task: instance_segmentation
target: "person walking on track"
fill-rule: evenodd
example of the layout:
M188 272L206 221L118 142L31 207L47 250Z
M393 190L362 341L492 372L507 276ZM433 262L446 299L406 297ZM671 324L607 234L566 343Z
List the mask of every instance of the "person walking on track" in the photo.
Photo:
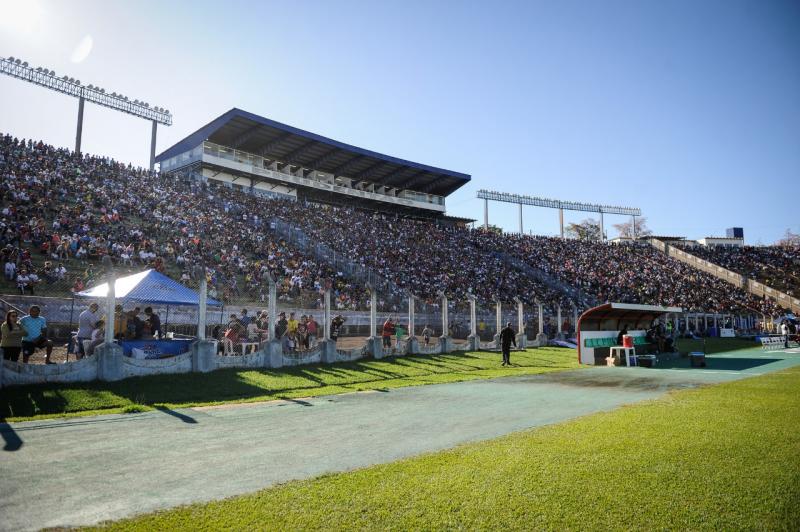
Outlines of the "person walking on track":
M510 349L512 344L517 347L514 330L512 328L512 324L510 321L505 328L500 333L500 340L503 359L502 366L512 365L510 361Z

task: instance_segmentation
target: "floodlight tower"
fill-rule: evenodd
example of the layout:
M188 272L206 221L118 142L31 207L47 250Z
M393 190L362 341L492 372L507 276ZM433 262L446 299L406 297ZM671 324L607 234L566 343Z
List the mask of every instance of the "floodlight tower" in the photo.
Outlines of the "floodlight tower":
M30 67L28 63L18 58L10 57L8 59L0 58L0 72L19 79L71 96L78 98L78 115L76 133L75 153L80 153L83 121L83 114L85 101L89 101L108 108L136 116L152 122L150 154L150 170L154 169L157 127L159 123L169 127L172 123L172 116L169 111L161 107L153 106L137 99L131 102L128 97L114 92L107 94L103 88L90 84L86 86L82 85L80 81L68 76L57 77L55 71L40 67Z

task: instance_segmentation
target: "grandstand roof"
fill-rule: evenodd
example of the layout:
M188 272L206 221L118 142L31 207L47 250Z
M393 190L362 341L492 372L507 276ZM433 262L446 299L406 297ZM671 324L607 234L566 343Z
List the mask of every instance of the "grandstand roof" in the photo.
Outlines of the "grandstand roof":
M319 171L371 182L382 185L446 196L461 187L471 179L470 175L434 167L389 156L340 142L259 116L239 109L233 108L158 155L155 160L159 162L190 150L205 140L269 158Z

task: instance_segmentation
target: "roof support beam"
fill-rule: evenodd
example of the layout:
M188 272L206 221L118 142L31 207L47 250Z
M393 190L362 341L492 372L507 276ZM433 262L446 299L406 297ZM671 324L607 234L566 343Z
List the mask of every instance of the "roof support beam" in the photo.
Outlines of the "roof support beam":
M325 163L335 156L339 152L339 148L333 148L319 157L315 160L308 163L308 168L316 170L321 165Z
M261 127L259 124L253 126L243 133L237 137L230 143L230 147L237 149L241 146L256 134Z
M402 188L413 190L412 186L413 187L425 181L425 178L423 177L427 172L423 170L420 170L415 173L407 177L408 181L404 183L400 183L398 186Z
M403 167L388 175L383 179L385 183L393 185L397 179L402 177L407 177L416 173L413 168ZM408 174L407 176L403 176L403 174ZM412 172L409 174L408 173L410 171Z
M353 177L357 179L365 179L370 177L378 167L382 166L386 163L380 160L375 163L371 165L354 176Z
M259 149L257 154L263 156L274 149L286 140L292 136L292 133L285 133L267 143L260 148Z
M284 157L285 161L290 163L297 162L297 158L302 157L303 153L308 151L308 149L316 145L318 141L312 140L305 143L296 149L289 153Z
M351 168L356 164L367 157L363 155L357 155L339 166L330 172L336 175L340 175L342 174Z

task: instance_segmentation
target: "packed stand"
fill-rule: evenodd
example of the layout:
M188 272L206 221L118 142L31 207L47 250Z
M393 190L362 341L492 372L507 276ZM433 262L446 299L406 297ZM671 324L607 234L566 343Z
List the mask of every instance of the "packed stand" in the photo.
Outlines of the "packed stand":
M682 248L688 253L760 282L775 289L795 297L800 296L800 247L780 246L748 246L736 247L716 246L712 247L704 246L687 246Z

